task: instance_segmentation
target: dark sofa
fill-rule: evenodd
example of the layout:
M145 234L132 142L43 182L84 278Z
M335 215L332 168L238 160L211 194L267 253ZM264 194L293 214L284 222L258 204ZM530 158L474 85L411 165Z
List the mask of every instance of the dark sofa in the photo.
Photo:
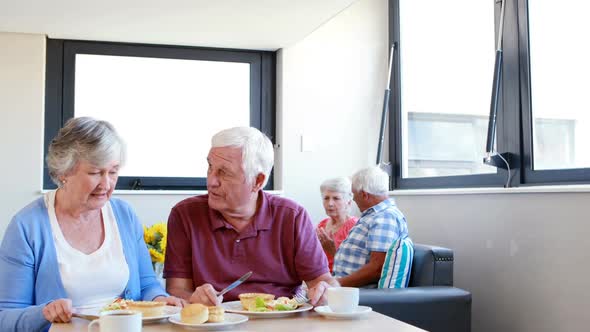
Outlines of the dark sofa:
M469 332L471 328L471 293L461 289L453 287L453 253L451 249L419 244L415 244L411 275L408 288L402 289L360 289L360 305L370 306L378 312L432 332Z

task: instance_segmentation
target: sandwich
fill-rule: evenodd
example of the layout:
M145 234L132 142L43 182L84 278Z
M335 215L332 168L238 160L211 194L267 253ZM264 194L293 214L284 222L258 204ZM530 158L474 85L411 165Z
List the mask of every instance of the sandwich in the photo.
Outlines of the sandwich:
M239 298L243 308L246 310L253 311L251 308L255 308L257 299L260 299L257 301L261 301L265 302L274 300L275 296L275 295L263 293L243 293L239 295Z
M167 304L163 302L149 301L135 301L127 300L126 302L128 310L138 311L142 313L143 317L155 317L164 315L164 309Z

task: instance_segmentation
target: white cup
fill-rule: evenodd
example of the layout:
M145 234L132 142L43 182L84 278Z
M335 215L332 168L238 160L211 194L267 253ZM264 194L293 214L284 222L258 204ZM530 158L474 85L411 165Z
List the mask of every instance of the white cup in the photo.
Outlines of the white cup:
M93 320L88 326L88 331L91 332L94 325L98 323L100 332L141 332L142 326L142 316L141 312L126 310L115 310L111 311L106 311L101 313L99 319Z
M339 313L351 313L355 311L358 307L359 301L359 289L352 287L333 287L326 290L328 305L332 312Z

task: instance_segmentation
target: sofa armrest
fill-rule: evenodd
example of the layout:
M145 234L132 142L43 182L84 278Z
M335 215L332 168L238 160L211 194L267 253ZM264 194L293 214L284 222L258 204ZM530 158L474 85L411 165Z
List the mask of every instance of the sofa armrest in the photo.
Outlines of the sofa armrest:
M360 305L371 306L375 311L432 332L444 332L448 331L467 332L471 330L471 294L464 290L452 287L442 286L435 286L431 287L413 287L401 289L360 289Z
M453 286L453 265L454 255L451 249L434 246L419 244L414 244L414 257L409 285L410 287L427 286Z

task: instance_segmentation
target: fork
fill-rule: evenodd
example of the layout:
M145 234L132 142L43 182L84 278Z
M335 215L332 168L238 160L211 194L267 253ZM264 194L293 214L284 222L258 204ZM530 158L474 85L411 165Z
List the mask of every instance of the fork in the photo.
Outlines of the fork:
M304 291L301 290L297 290L293 297L299 305L301 305L310 301L307 297Z

